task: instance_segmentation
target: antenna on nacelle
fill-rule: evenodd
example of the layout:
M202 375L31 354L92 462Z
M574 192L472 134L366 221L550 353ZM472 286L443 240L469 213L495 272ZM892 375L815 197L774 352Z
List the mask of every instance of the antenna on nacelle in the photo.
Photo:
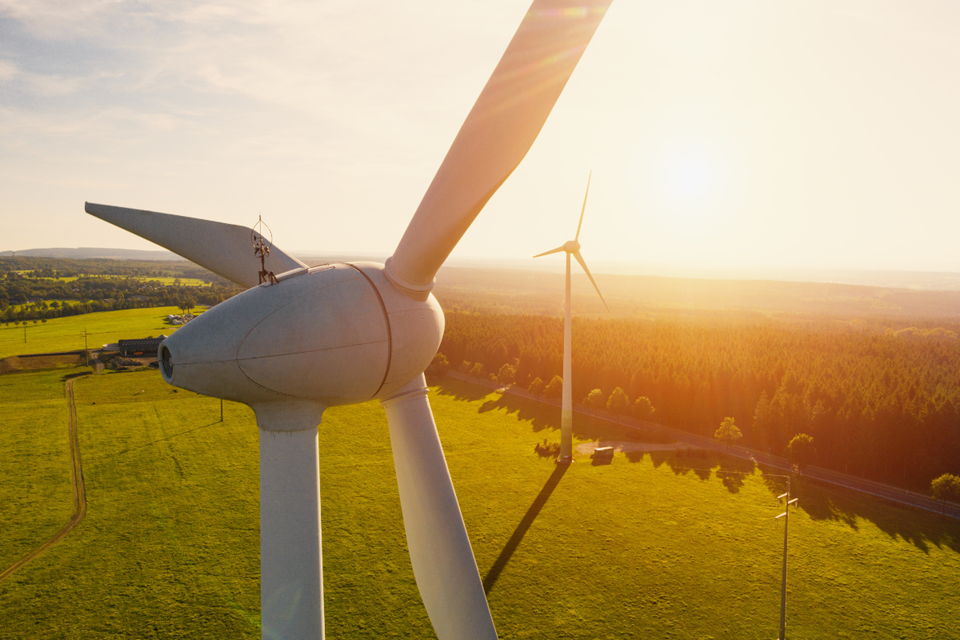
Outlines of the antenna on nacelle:
M259 272L259 283L270 282L270 284L276 284L278 280L273 272L265 269L265 259L269 255L272 242L272 232L269 227L262 220L262 216L258 216L258 221L253 227L251 231L251 239L254 250L254 255L261 260L261 269ZM268 241L263 233L265 227L270 237Z

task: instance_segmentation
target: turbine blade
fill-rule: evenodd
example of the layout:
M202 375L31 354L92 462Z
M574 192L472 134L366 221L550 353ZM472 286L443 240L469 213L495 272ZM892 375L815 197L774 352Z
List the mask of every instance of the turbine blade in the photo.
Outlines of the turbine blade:
M439 640L493 640L497 637L477 567L446 463L428 400L425 380L422 373L390 398L382 401L387 414L406 536L415 578L426 610Z
M561 246L559 247L540 254L533 256L535 258L556 253L561 252L565 250L565 246Z
M466 119L387 265L386 274L394 284L414 297L428 295L438 270L489 199L520 163L535 140L612 0L535 0Z
M592 176L592 169L588 176L588 182L585 195L581 213L576 234L574 241L578 241L581 229L586 206L590 183Z
M608 312L610 311L608 306L603 297L598 286L588 268L582 256L579 251L572 253L583 269L596 290Z
M235 225L169 214L85 202L85 212L155 243L231 281L247 288L255 286L259 283L260 262L254 255L251 239L251 229ZM270 252L264 264L266 270L278 274L307 265L270 244Z

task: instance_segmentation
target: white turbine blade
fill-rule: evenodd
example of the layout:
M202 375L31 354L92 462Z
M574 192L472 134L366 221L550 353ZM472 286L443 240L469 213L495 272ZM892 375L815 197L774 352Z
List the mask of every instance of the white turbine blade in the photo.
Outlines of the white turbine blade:
M260 260L255 257L251 239L251 229L241 226L169 214L90 203L85 203L85 212L157 244L229 280L247 288L256 286L259 282ZM276 274L307 266L270 244L270 252L265 262L265 269Z
M587 186L584 200L576 234L574 241L578 241L581 229L586 206L590 183L592 176L592 169L588 177L588 182Z
M497 636L487 603L483 587L446 463L428 400L424 377L422 373L389 399L383 401L387 415L407 542L416 581L427 612L439 640L495 640Z
M561 252L565 250L565 245L559 247L537 255L533 256L535 258Z
M596 282L595 281L579 251L572 253L576 259L583 269L591 282L595 288L603 303L609 313L609 308L602 295Z
M395 285L413 294L424 294L430 290L436 273L485 204L519 164L532 145L612 0L535 0L461 128L387 266L387 275Z

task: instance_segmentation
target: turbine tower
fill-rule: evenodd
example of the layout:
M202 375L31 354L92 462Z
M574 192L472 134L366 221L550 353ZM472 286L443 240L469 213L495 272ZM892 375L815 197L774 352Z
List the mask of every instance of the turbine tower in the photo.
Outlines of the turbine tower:
M610 311L601 293L580 252L581 246L578 241L582 225L592 174L592 170L588 177L588 182L577 231L574 239L555 249L533 256L535 258L561 252L566 252L566 263L564 333L563 370L563 378L561 412L561 447L558 462L563 463L572 462L572 434L573 424L572 397L571 326L571 256L573 256L581 266L593 285L608 311Z
M191 321L159 345L161 376L170 384L213 397L247 403L255 412L260 435L261 617L263 638L324 638L319 476L318 425L326 407L380 400L387 416L406 536L415 578L427 612L439 640L491 640L497 637L430 408L423 373L437 352L443 333L444 314L431 292L437 271L484 206L528 152L612 0L535 0L462 126L393 254L384 265L365 262L308 267L261 237L257 260L252 256L250 228L154 212L87 203L86 212L135 233L249 289Z

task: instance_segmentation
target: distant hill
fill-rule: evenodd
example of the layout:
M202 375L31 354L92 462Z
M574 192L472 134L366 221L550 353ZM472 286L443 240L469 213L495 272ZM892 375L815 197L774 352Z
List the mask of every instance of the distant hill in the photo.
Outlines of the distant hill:
M853 269L726 268L683 267L672 265L610 262L592 259L589 263L593 273L620 276L658 277L710 281L756 281L833 284L931 291L960 291L960 271L912 271ZM0 257L20 256L77 259L157 260L183 260L178 256L166 250L135 250L108 248L79 247L75 248L44 248L15 251L0 251ZM446 268L481 271L557 274L563 272L563 261L540 261L512 259L453 258L447 261ZM387 255L360 253L325 254L308 250L291 253L312 267L322 263L367 261L383 263L387 260Z
M770 268L752 267L730 268L687 267L675 265L617 262L594 259L588 255L587 260L592 272L598 274L676 278L705 280L746 281L770 281L841 284L937 291L960 291L960 271L919 271L836 268ZM549 273L563 273L564 263L563 259L552 260L470 258L452 257L446 261L445 266L451 268ZM371 254L324 254L306 251L293 253L307 264L314 265L329 262L370 261L384 263L388 256Z
M605 274L595 272L594 276L614 316L645 316L669 313L695 314L702 311L745 313L758 313L764 315L824 315L843 318L894 317L960 318L960 291L940 291L818 282L800 282L769 280L728 280ZM459 308L468 311L557 315L562 314L564 274L505 269L485 269L445 267L439 271L434 294L445 309ZM603 305L584 274L574 272L572 279L572 311L579 315L607 315Z
M960 318L960 273L851 270L761 270L738 272L689 270L661 268L657 274L630 274L627 266L599 262L592 270L614 316L639 316L663 313L708 311L841 316L846 318L888 316L900 317ZM535 261L490 261L452 260L438 272L435 294L445 309L459 308L471 311L557 315L562 314L563 272L537 269ZM85 247L36 249L0 252L0 256L147 261L183 261L179 256L164 250L152 251ZM584 315L607 313L586 277L576 266L573 277L573 313ZM309 266L329 262L384 261L385 255L340 254L302 258Z
M75 259L106 259L129 260L184 260L180 256L165 250L136 250L105 248L78 247L80 248L49 248L31 249L19 251L0 251L0 257L11 257L15 256L28 257L41 257Z

